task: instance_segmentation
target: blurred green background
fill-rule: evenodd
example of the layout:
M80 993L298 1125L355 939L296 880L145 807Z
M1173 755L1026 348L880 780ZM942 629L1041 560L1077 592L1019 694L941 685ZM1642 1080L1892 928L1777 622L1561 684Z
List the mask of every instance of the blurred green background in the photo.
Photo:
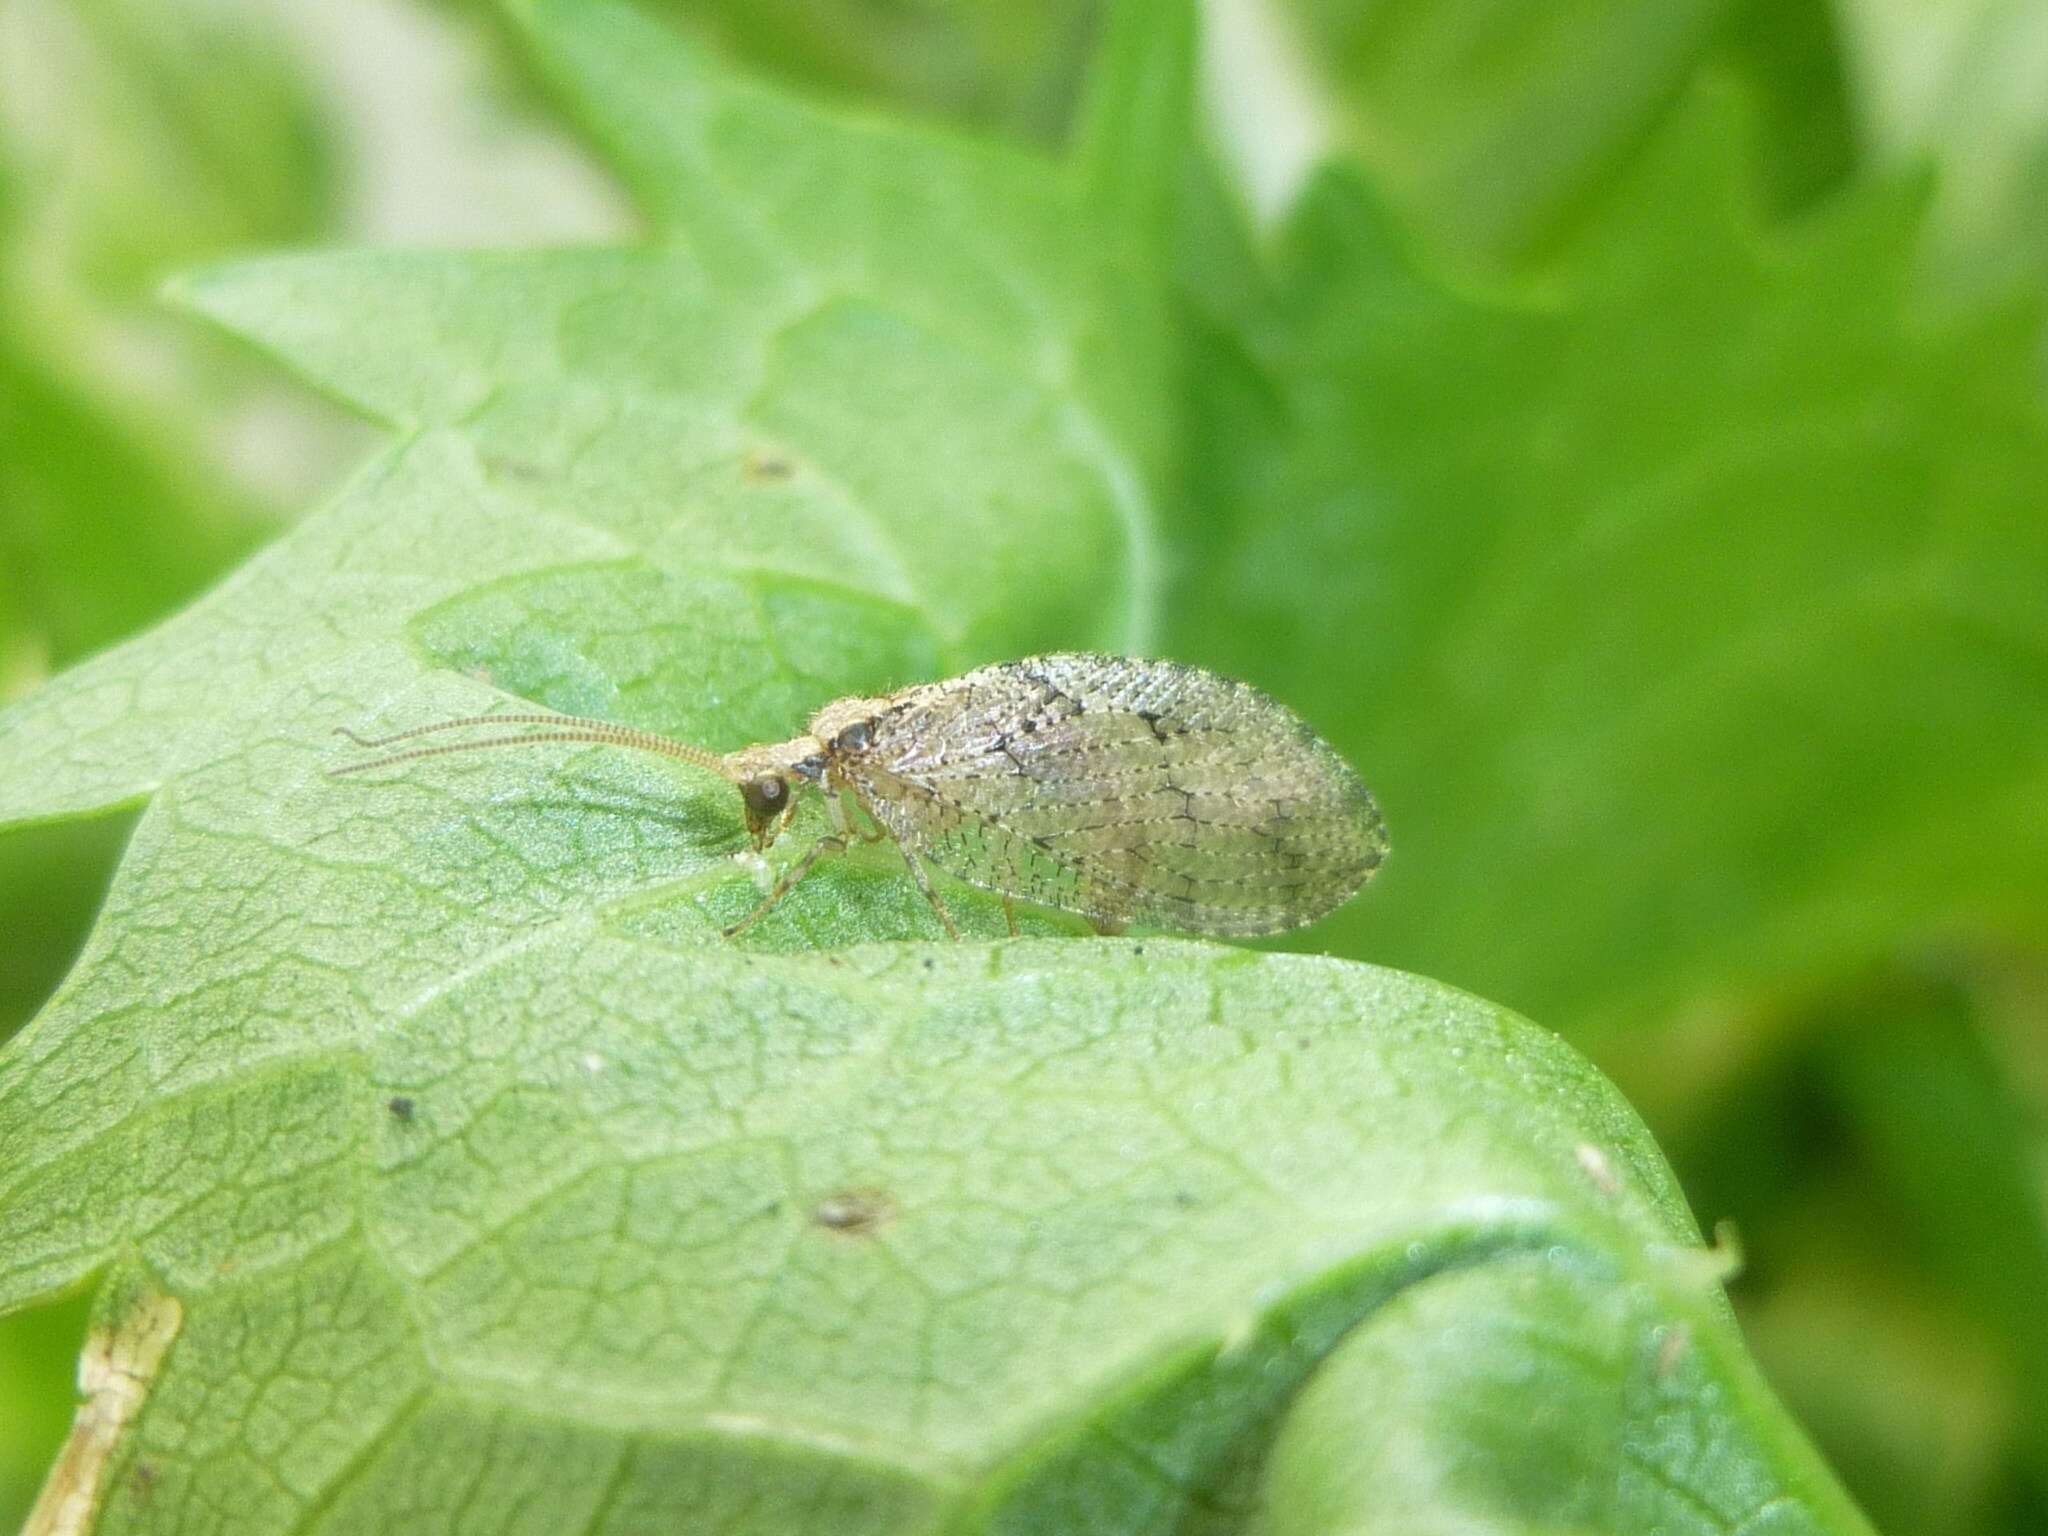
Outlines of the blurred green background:
M2048 9L2027 0L1216 0L1206 7L1211 138L1236 202L1272 222L1322 154L1348 165L1346 192L1279 240L1303 283L1266 332L1273 356L1208 359L1191 389L1174 648L1267 682L1322 722L1354 710L1389 738L1366 776L1436 789L1404 855L1427 860L1432 817L1486 830L1456 908L1358 905L1316 943L1422 969L1529 1010L1591 1052L1639 1104L1707 1223L1733 1218L1749 1259L1733 1293L1764 1367L1883 1530L1962 1534L2048 1531L2048 949L2038 646L2048 494L2038 454L1984 452L1986 435L2039 436L2048 237ZM174 609L347 471L369 434L151 301L165 274L228 251L302 244L519 245L630 237L634 218L530 84L490 8L441 0L10 0L0 8L0 701ZM1576 718L1606 688L1601 647L1655 656L1664 616L1603 585L1621 566L1531 578L1529 602L1571 604L1572 623L1518 619L1510 590L1493 641L1572 657L1547 702L1476 684L1440 697L1446 666L1415 662L1427 616L1382 613L1371 573L1380 542L1441 544L1445 604L1466 601L1459 518L1473 504L1523 513L1529 569L1543 570L1545 494L1598 499L1609 464L1703 477L1693 443L1756 465L1704 493L1728 498L1721 546L1672 545L1664 558L1734 587L1771 589L1789 527L1882 537L1884 509L1955 495L1986 586L1952 591L1956 634L1996 632L2008 682L1953 701L1998 727L1955 735L1955 763L1902 727L1900 800L1787 798L1779 836L1741 851L1742 891L1654 889L1685 852L1622 839L1592 848L1586 912L1549 910L1550 859L1599 840L1498 809L1504 785L1539 784ZM709 0L669 8L719 50L808 88L1058 148L1100 20L1091 0ZM126 830L117 819L0 838L0 1038L31 1016L80 943ZM0 1528L21 1518L68 1418L82 1303L0 1322ZM1772 439L1785 405L1903 357L1896 411L1826 453ZM1928 901L1896 901L1898 868L1871 863L1867 889L1800 890L1846 817L1898 815L1897 861ZM1730 165L1758 245L1737 263L1692 240L1674 185L1711 201ZM1657 924L1713 923L1722 910L1768 912L1737 969L1707 964ZM1901 699L1938 700L1945 673L1912 663L1956 636L1871 634L1868 665L1898 669ZM1399 250L1403 266L1363 293L1315 288L1318 256L1349 241ZM1343 450L1263 471L1244 445L1270 413L1313 424ZM1674 684L1657 701L1671 740L1714 739L1721 694ZM1191 331L1201 338L1216 270L1244 257L1228 237L1189 240ZM1312 538L1330 570L1312 590L1261 551ZM1328 386L1274 406L1261 397L1264 364ZM1775 745L1702 774L1769 784ZM1358 653L1359 676L1305 683L1317 655ZM1599 390L1669 399L1638 425ZM1469 933L1512 930L1490 972ZM1904 284L1872 306L1878 268Z

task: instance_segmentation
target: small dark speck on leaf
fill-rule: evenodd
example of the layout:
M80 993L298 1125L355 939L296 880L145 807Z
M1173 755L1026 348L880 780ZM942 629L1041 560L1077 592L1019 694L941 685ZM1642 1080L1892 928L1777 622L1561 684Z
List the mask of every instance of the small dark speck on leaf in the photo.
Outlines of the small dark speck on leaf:
M794 475L795 467L789 458L776 452L765 450L755 450L748 453L743 462L743 473L747 479L755 483L777 483L786 481Z
M130 1473L130 1485L138 1502L147 1502L153 1491L158 1475L155 1465L147 1461L137 1460Z
M1134 956L1142 956L1145 952L1143 944L1137 944L1133 946L1133 952Z
M933 969L935 965L935 960L928 956L923 958L922 963L923 968L927 970Z
M1197 1198L1194 1193L1186 1190L1177 1190L1174 1195L1175 1204L1183 1208L1192 1207L1198 1203Z
M489 455L484 458L485 468L492 473L511 480L529 482L543 481L552 478L548 469L537 463L499 455Z
M414 1101L410 1097L396 1096L388 1100L387 1108L392 1117L402 1124L408 1124L413 1121L415 1109Z
M813 1218L816 1224L829 1230L853 1236L869 1235L889 1221L895 1213L893 1202L885 1192L869 1189L839 1191L822 1199L814 1209Z

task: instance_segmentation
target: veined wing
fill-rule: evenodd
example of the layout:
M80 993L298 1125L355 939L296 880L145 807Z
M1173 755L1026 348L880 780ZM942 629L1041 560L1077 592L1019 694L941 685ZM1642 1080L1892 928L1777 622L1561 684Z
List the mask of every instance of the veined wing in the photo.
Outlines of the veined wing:
M1379 864L1387 844L1376 806L1348 764L1289 710L1256 690L1202 670L1167 662L1065 653L991 666L944 684L908 691L874 722L870 749L844 768L897 841L972 884L1111 921L1137 921L1199 933L1242 936L1279 931L1313 920L1348 898Z

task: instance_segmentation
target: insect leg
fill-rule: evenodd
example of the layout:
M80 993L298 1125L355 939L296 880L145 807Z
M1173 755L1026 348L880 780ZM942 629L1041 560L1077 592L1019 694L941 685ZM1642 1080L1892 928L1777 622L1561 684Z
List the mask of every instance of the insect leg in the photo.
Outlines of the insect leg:
M961 936L948 910L932 885L929 878L918 857L909 847L899 844L910 872L917 885L938 916L949 935L958 941Z
M1008 894L1004 894L1000 897L1009 935L1013 937L1017 936L1020 932L1016 919L1012 898Z
M889 835L887 831L858 798L854 797L852 806L847 806L842 801L841 814L845 817L846 827L862 844L872 844L885 840Z
M843 852L847 845L846 839L838 836L826 836L813 843L807 851L787 868L761 901L747 916L723 929L724 938L733 939L763 917L797 885L822 855Z

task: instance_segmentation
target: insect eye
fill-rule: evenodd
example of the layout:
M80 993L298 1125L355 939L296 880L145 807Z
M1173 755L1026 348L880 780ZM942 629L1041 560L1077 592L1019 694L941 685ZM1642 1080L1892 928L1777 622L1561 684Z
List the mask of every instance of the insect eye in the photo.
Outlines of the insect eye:
M781 808L787 796L787 787L783 779L776 775L762 775L748 782L742 789L743 799L749 808L758 813L772 812Z
M843 729L833 740L832 746L835 751L862 751L870 745L872 738L872 724L866 721L857 721Z

